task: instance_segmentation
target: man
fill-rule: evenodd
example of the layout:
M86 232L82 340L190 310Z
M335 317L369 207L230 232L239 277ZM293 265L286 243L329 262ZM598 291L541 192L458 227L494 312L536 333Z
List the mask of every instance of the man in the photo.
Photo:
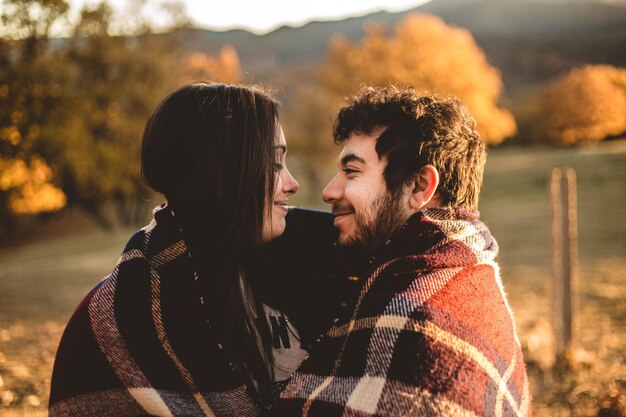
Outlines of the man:
M528 381L513 318L503 290L495 259L499 247L486 226L478 220L477 204L486 158L486 145L480 140L475 121L458 99L418 95L413 89L364 88L340 111L334 129L334 140L344 145L339 160L339 171L324 190L323 199L332 206L340 247L368 255L361 277L363 284L348 317L341 318L320 339L280 397L279 416L527 416L531 414Z

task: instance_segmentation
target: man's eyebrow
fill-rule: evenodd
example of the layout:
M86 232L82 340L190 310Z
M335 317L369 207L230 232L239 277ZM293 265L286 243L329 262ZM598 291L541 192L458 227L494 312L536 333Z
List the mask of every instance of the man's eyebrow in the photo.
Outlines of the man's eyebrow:
M358 162L366 165L366 161L362 158L354 154L348 154L341 158L340 165L345 165L351 162Z
M279 150L283 152L281 153L285 153L287 152L287 148L286 145L276 145L272 147L275 150Z

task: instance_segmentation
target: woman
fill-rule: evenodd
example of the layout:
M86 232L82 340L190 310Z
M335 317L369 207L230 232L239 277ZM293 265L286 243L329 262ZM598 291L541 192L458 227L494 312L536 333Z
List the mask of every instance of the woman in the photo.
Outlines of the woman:
M299 187L285 166L286 142L278 119L277 102L256 88L215 84L193 84L178 89L165 98L147 122L142 143L142 175L148 185L165 196L168 203L154 210L154 220L130 239L114 271L85 298L69 322L58 351L53 374L50 404L50 416L91 416L176 415L257 416L268 412L282 381L295 370L306 354L296 342L298 334L285 317L264 304L264 294L272 292L264 266L264 244L284 233L288 199ZM282 333L272 335L270 327Z

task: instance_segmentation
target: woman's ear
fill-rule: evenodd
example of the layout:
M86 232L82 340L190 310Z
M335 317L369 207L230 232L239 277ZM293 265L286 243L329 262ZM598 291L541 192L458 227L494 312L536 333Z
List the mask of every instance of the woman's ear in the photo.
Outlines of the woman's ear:
M415 212L423 208L439 207L440 204L437 193L437 188L439 184L439 175L437 169L433 166L429 164L421 168L420 171L415 174L409 185L411 189L411 192L409 196L409 204L411 211Z

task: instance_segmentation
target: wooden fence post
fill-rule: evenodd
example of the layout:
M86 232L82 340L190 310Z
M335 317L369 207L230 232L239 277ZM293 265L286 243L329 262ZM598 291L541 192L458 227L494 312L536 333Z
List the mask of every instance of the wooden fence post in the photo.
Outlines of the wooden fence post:
M555 344L557 361L567 360L572 348L575 334L578 288L578 261L576 175L574 170L570 168L553 168L550 185L552 209L552 252L553 278L553 321L555 333Z

